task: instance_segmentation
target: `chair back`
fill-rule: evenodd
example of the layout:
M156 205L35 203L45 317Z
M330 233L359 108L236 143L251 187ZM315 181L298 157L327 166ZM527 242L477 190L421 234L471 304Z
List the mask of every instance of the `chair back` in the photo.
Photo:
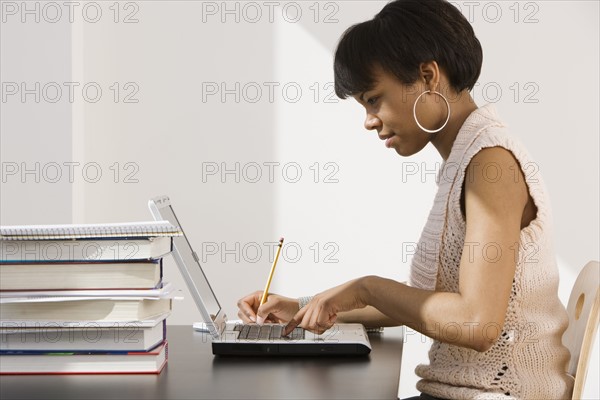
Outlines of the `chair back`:
M590 261L584 267L579 274L571 292L567 308L569 322L568 327L563 336L563 344L569 349L571 356L567 372L575 378L572 399L580 399L583 389L586 377L589 358L595 338L599 320L600 294L600 264L596 261Z

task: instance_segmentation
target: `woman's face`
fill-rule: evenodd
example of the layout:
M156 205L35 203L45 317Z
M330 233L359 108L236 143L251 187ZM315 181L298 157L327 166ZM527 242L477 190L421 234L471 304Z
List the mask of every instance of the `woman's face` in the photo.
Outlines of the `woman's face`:
M367 130L376 130L380 139L385 141L385 146L394 149L400 156L410 156L422 150L430 140L430 134L420 129L416 123L413 114L413 106L418 96L429 88L424 79L409 85L403 84L393 75L379 68L374 68L375 86L370 90L353 96L366 109L366 117L364 125ZM416 108L416 114L422 126L428 129L436 129L442 125L446 117L446 105L438 95L426 94L420 98Z

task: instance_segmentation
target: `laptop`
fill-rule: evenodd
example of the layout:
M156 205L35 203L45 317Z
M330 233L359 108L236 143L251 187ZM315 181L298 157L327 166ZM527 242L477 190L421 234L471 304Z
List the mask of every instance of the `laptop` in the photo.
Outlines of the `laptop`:
M151 199L148 204L151 212L155 220L166 220L181 229L183 236L173 237L173 249L172 253L193 298L203 318L206 330L212 337L212 350L214 355L287 356L297 355L302 356L326 355L353 356L366 355L370 353L371 347L365 328L360 324L336 324L327 331L319 335L298 327L287 336L282 336L283 324L265 324L261 326L254 324L245 325L238 322L228 321L199 262L199 258L191 246L175 213L169 197L162 196Z

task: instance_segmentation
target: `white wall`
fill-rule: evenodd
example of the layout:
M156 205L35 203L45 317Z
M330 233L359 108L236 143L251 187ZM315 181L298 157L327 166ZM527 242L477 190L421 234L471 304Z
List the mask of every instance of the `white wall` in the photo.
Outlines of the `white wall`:
M35 224L69 222L71 215L71 186L68 174L68 163L72 161L71 152L71 104L67 101L58 100L59 93L56 89L68 91L68 86L64 86L64 82L71 82L71 25L67 19L51 24L36 23L34 14L24 16L26 23L22 23L20 15L10 16L10 6L2 1L2 13L0 29L0 79L2 83L0 105L0 221L1 225L18 224ZM33 2L29 9L34 10Z
M406 160L398 157L362 127L363 111L354 101L337 101L332 94L332 54L340 34L352 24L372 17L386 2L360 1L283 3L271 11L265 3L225 2L233 14L223 14L223 2L180 2L140 1L120 4L116 23L113 2L97 2L102 14L96 23L95 6L75 10L72 22L49 23L42 17L39 23L3 13L1 47L2 82L75 82L88 87L87 97L76 89L74 101L22 103L17 95L2 102L0 153L3 169L11 162L80 162L72 183L64 179L56 183L7 176L1 183L0 221L4 224L68 222L104 222L148 219L147 198L165 193L171 196L187 233L201 256L207 273L228 314L235 317L235 301L242 294L262 288L271 262L270 243L285 235L287 244L271 290L293 296L310 294L366 273L407 280L410 257L402 252L403 244L417 241L435 193L434 172L440 160L432 147ZM587 260L599 258L598 69L598 2L462 2L456 3L471 20L484 49L483 73L473 95L478 105L493 101L515 134L523 140L538 163L552 198L556 228L556 246L561 276L560 297L565 303L576 274ZM426 346L416 334L408 339L403 362L403 395L414 393L413 365L426 359ZM200 318L173 262L167 262L166 277L182 287L186 300L178 302L169 323L190 323ZM235 169L238 162L240 174L202 175L213 167ZM599 398L598 382L589 379L588 398ZM221 83L233 91L221 98ZM418 175L402 174L416 165ZM589 376L599 376L595 362ZM103 90L97 102L93 88ZM218 87L219 93L211 96L206 91ZM263 176L254 184L257 170ZM303 13L296 19L297 4Z

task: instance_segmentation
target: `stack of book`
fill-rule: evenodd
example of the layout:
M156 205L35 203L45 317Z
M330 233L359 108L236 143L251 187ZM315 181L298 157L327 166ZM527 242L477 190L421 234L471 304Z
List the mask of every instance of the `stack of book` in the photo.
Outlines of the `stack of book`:
M166 221L111 224L24 226L0 226L0 374L74 374L97 373L160 373L167 360L166 318L170 314L174 292L172 285L162 280L162 258L172 250L172 237L181 235L180 229Z

